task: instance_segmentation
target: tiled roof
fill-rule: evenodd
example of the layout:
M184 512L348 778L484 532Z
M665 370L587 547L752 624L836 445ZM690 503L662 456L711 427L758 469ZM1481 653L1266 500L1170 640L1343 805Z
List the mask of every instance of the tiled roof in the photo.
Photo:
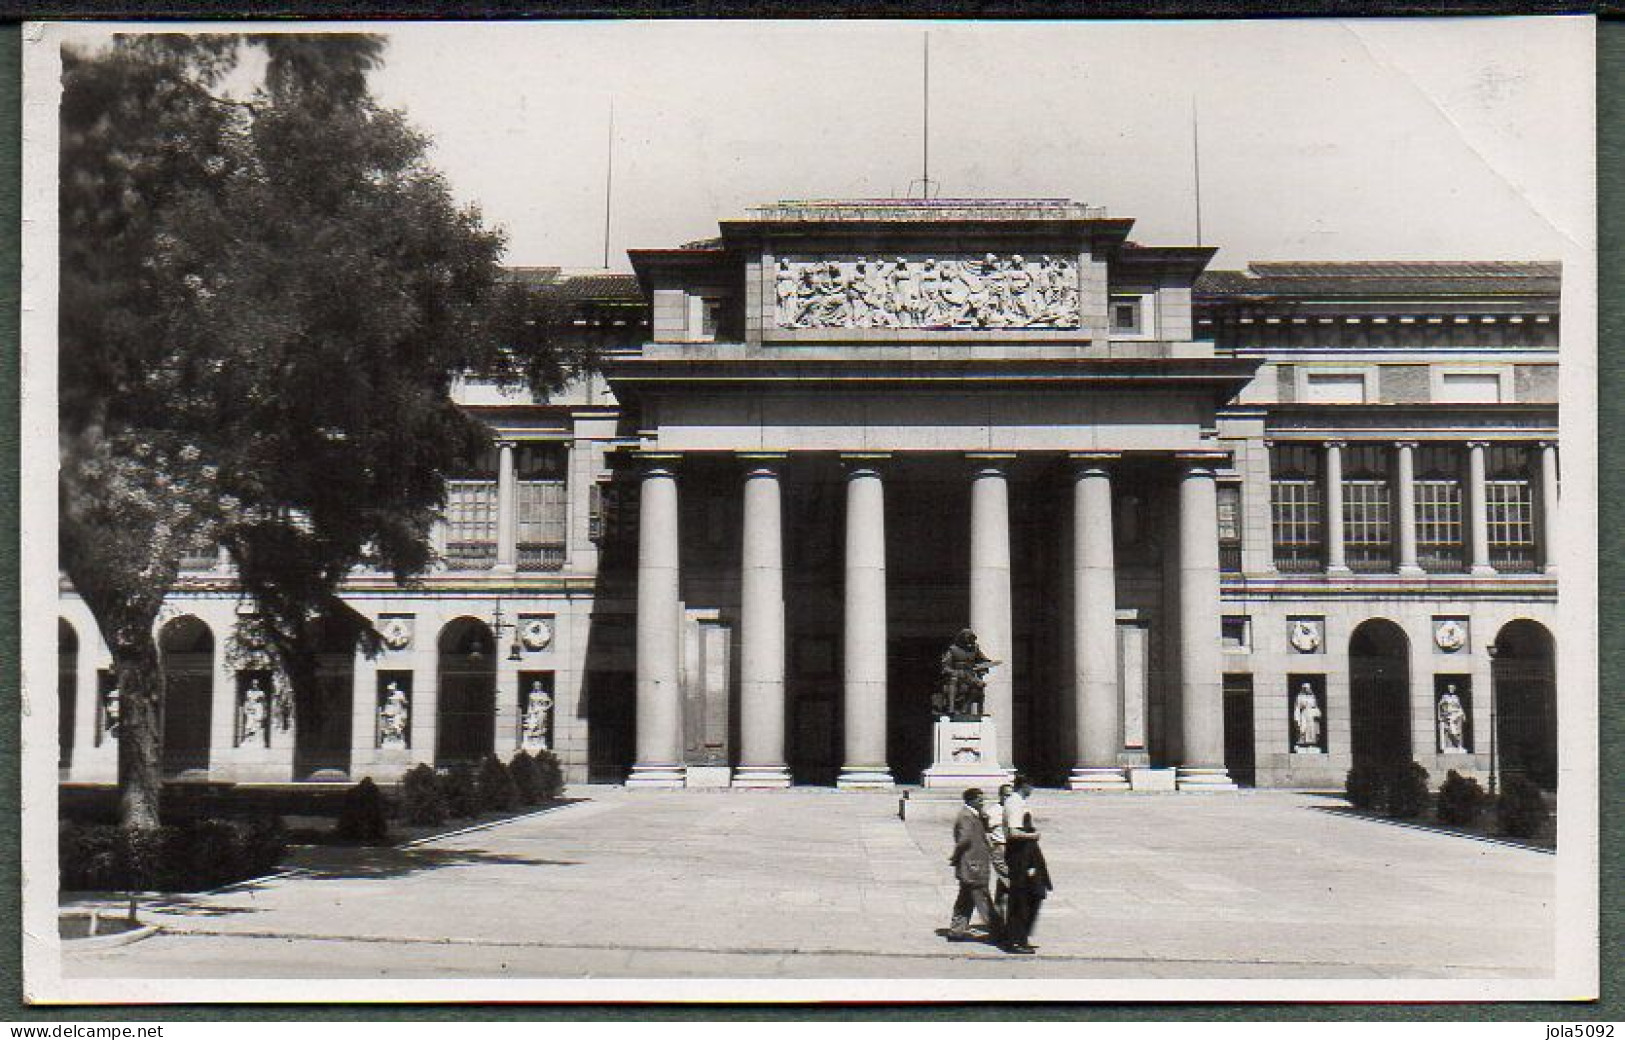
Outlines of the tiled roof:
M535 267L512 267L505 269L509 278L537 288L550 290L555 297L569 302L642 302L644 297L635 276L629 273L611 272L598 270L574 271L558 267L539 266Z
M1317 262L1255 262L1244 271L1209 270L1197 279L1196 293L1211 296L1251 295L1314 296L1458 296L1558 294L1562 267L1554 262L1486 261L1395 261Z

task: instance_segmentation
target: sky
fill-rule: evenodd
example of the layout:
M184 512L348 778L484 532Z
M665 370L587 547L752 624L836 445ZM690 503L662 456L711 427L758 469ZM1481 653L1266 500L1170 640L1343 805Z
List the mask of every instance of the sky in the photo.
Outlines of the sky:
M1593 235L1592 25L1588 18L1185 22L598 22L380 25L391 41L374 93L433 138L433 157L457 196L508 232L510 264L598 267L604 262L606 167L613 137L610 267L626 270L626 248L667 247L716 234L716 222L775 199L904 196L922 172L923 40L930 38L930 173L943 197L1068 197L1138 220L1132 238L1151 245L1196 242L1192 114L1199 129L1202 243L1220 247L1217 268L1270 259L1560 259L1589 248Z

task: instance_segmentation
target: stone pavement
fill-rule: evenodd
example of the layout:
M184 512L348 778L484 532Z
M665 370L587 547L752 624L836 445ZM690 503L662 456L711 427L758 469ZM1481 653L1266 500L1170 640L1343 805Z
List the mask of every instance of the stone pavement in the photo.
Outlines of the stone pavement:
M897 795L797 788L790 791L636 791L596 786L571 790L583 802L407 849L318 849L295 874L146 909L163 934L116 950L64 954L67 978L597 978L768 977L781 978L1480 978L1549 976L1554 955L1555 858L1547 853L1338 815L1336 799L1273 790L1204 795L1077 795L1040 790L1032 803L1057 888L1038 923L1038 957L1015 958L983 944L949 944L940 936L956 891L947 859L955 800L913 798L906 823L897 818Z

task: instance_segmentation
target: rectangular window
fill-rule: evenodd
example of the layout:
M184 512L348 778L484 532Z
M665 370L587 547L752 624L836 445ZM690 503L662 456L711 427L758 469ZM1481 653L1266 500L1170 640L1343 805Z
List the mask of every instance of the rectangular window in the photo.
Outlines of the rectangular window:
M1418 565L1428 573L1456 573L1465 570L1464 515L1460 452L1456 446L1445 444L1423 444L1416 449L1415 514Z
M1488 546L1491 566L1506 572L1528 572L1536 568L1534 470L1528 448L1521 444L1494 444L1487 449L1485 499L1488 524Z
M197 539L183 549L180 561L180 569L189 571L212 570L219 564L219 550L217 544L211 539Z
M517 522L517 566L520 571L551 571L563 569L565 556L567 522L566 445L561 442L533 442L517 444L515 461Z
M494 565L497 551L497 486L495 480L452 480L447 483L446 526L447 530L446 559L451 569L488 569Z
M1218 534L1220 571L1227 573L1239 573L1242 568L1242 530L1241 489L1239 485L1222 484L1217 489Z
M723 304L721 298L707 297L702 300L702 306L700 339L711 341L716 340L721 322L721 316Z
M1139 296L1113 296L1110 301L1111 319L1111 332L1123 334L1138 334L1142 332L1142 302Z
M1319 571L1324 567L1323 544L1323 492L1320 475L1319 445L1284 444L1272 448L1271 514L1275 564L1278 570L1287 573L1305 573Z
M1365 573L1391 571L1394 567L1393 552L1392 502L1388 466L1390 450L1386 444L1355 444L1344 450L1343 512L1345 559L1351 570Z
M1362 404L1366 402L1365 377L1363 373L1307 373L1305 379L1305 401L1309 403L1338 404Z
M1246 616L1226 616L1221 619L1221 636L1223 650L1231 652L1248 652L1250 648L1250 618Z

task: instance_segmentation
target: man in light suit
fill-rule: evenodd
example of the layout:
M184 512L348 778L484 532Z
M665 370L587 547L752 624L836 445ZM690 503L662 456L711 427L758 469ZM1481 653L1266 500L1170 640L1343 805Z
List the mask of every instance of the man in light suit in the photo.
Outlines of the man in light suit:
M991 872L991 859L983 810L983 792L978 788L969 788L963 794L964 804L954 823L954 849L948 861L955 869L959 888L947 937L951 941L965 941L973 939L969 929L973 909L981 915L996 941L1002 933L1004 924L991 904L988 889Z

